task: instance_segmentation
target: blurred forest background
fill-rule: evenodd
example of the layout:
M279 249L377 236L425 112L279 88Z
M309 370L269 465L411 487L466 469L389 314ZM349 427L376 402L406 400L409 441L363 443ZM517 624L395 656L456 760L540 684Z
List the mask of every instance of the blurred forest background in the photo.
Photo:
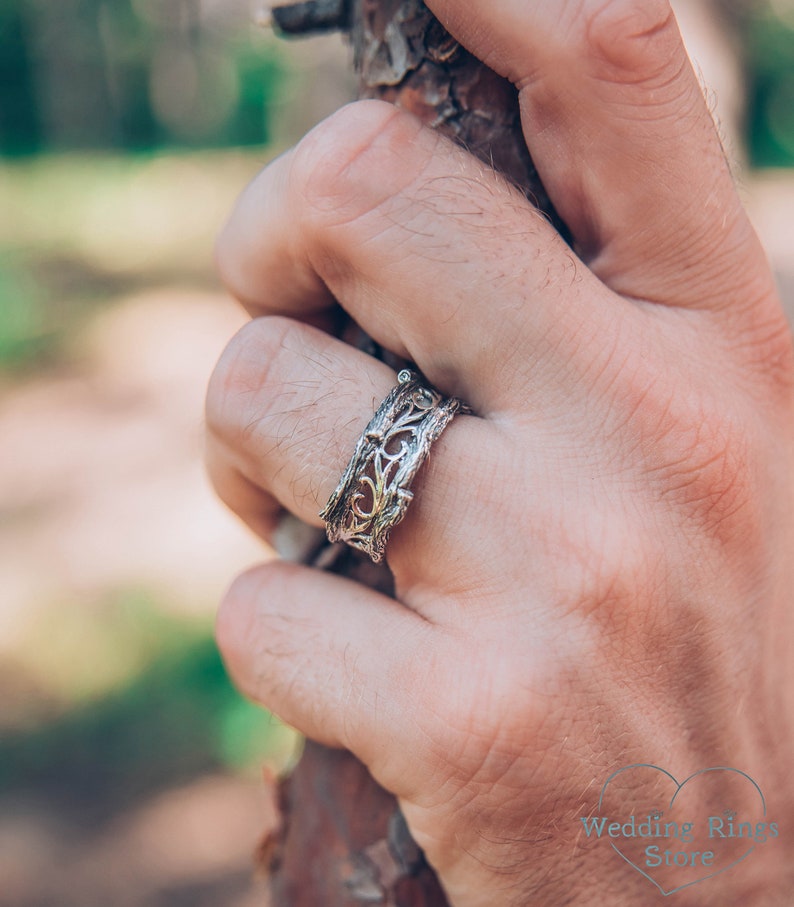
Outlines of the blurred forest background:
M251 877L252 853L261 832L273 821L272 777L295 756L293 733L242 700L230 687L212 641L213 609L233 574L265 554L214 500L201 468L202 398L214 360L245 317L224 296L212 271L212 242L238 192L265 162L353 94L346 49L335 35L287 45L256 25L249 0L0 0L0 906L5 907L245 907L267 903L262 880ZM794 0L678 0L680 15L736 155L742 191L773 261L787 302L794 299L794 176L794 69Z

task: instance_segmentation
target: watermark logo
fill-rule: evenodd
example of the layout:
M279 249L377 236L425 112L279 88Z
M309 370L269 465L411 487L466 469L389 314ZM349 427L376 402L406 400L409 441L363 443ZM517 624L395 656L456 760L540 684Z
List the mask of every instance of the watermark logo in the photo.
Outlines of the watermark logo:
M751 857L758 847L767 846L779 837L779 824L768 817L765 798L758 784L746 773L734 768L716 767L700 770L680 782L670 773L656 765L634 764L616 771L604 783L595 814L578 817L584 841L607 846L666 896L724 873Z

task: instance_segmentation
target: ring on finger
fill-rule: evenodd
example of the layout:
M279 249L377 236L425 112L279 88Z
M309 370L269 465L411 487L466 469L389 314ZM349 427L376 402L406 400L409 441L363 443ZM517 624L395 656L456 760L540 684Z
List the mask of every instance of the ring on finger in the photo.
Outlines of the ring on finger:
M403 519L414 496L411 486L430 449L456 414L471 411L459 398L445 397L411 370L406 369L399 372L397 384L380 405L361 436L351 459L340 481L320 515L325 523L329 542L341 541L366 553L376 564L383 559L391 531Z

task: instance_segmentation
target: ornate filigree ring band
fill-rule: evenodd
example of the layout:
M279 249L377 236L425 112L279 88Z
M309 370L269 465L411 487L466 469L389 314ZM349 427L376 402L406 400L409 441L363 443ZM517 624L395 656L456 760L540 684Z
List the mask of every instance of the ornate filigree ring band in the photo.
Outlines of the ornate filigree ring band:
M432 446L455 415L470 410L457 398L446 398L408 369L399 372L398 382L376 411L358 442L354 453L336 489L320 514L325 523L328 539L332 542L342 541L368 555L376 564L383 559L391 530L402 520L413 497L411 485Z

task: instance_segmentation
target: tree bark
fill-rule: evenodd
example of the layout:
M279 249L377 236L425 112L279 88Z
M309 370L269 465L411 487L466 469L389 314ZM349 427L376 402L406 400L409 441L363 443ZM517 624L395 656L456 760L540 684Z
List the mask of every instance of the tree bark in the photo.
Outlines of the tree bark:
M291 35L339 28L349 34L360 79L360 97L383 98L407 110L455 140L517 184L567 237L567 232L553 210L535 170L522 135L516 89L469 54L444 29L421 0L312 0L272 10L275 27ZM281 828L265 849L276 907L361 907L368 904L389 907L442 907L447 904L442 888L417 845L412 840L395 799L376 784L365 767L351 755L307 742L300 763L280 785ZM391 593L393 586L387 567L376 567L352 549L331 548L317 540L304 551L304 560ZM351 323L345 330L345 338L378 357L399 365Z

